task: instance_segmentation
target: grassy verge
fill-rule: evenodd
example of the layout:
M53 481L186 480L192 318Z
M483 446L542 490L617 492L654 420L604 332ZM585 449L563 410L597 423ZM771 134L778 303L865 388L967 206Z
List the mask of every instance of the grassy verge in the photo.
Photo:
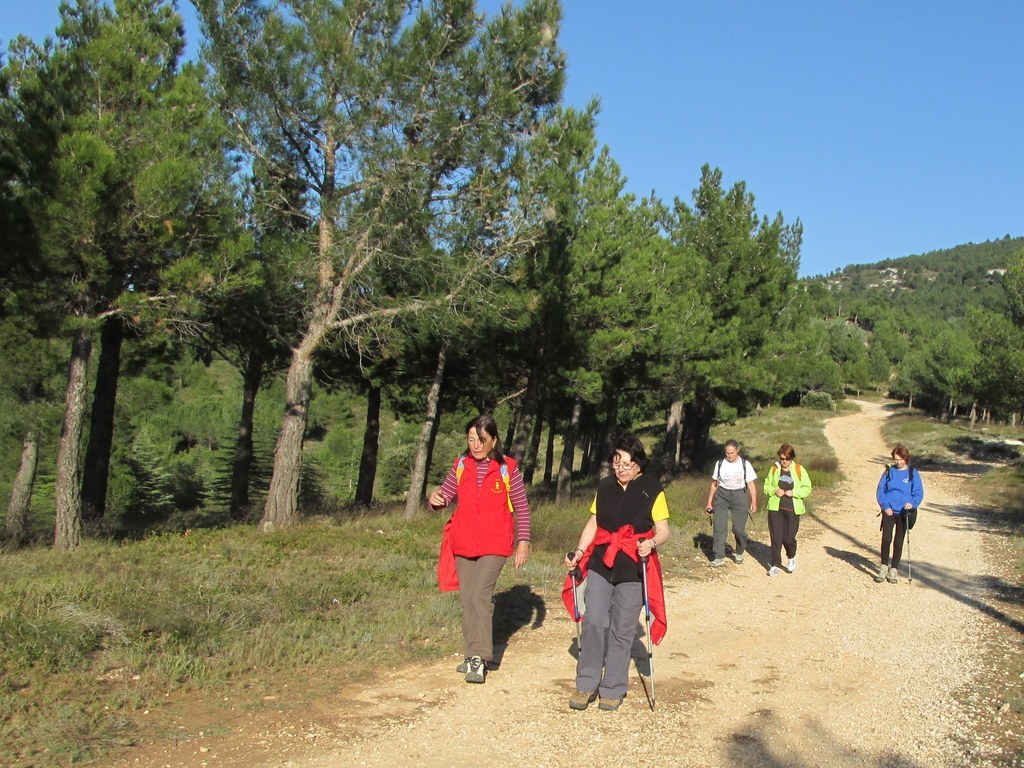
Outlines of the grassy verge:
M0 740L5 745L3 765L60 766L97 760L147 733L159 733L160 712L168 707L168 697L202 693L210 701L223 694L256 709L282 685L307 686L309 697L326 694L323 684L354 680L378 667L448 656L462 647L458 595L437 592L434 569L442 519L426 513L408 522L397 509L366 516L311 521L287 531L264 535L252 527L194 531L123 544L90 540L70 556L40 549L0 554ZM564 553L575 545L592 497L584 486L572 505L534 504L534 553L526 570L505 569L498 586L495 634L509 635L525 623L539 600L557 612ZM836 481L835 460L821 433L823 413L801 409L773 409L712 432L718 446L731 436L739 440L760 474L764 474L780 442L792 443L813 477L818 501ZM692 550L708 532L704 510L711 464L722 452L714 450L699 473L679 479L667 487L673 537L661 551L668 574L687 575L703 564Z

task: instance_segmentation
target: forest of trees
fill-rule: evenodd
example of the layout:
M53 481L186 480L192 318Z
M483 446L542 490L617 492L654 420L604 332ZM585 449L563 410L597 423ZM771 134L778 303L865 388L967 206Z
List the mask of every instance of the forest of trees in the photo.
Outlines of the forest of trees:
M197 61L186 60L182 21L168 0L81 0L65 7L52 40L10 42L0 70L0 219L5 245L0 287L0 498L9 499L4 538L11 545L45 541L71 552L85 535L125 536L169 528L259 522L267 531L295 524L303 514L402 499L410 516L464 443L461 424L481 409L507 414L506 450L522 462L527 482L549 486L560 503L571 498L573 477L598 473L611 441L620 431L658 424L654 455L665 477L696 467L713 423L765 407L841 398L849 391L877 387L937 414L1015 419L1024 401L1024 239L1008 238L798 281L801 223L758 213L744 182L724 186L721 170L707 166L672 200L627 194L622 170L595 137L596 103L578 110L560 101L566 61L558 45L559 6L555 0L530 0L485 20L470 0L297 0L290 2L195 0L204 40Z

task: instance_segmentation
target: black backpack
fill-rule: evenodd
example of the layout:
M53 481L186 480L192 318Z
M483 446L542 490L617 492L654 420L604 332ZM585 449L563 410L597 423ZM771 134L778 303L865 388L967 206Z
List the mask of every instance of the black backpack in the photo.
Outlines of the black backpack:
M748 463L743 454L738 452L737 456L741 463L743 475L744 490L749 496L749 489L747 485L748 482L747 477L748 476L747 469ZM720 466L722 462L722 458L715 462L714 476L718 477L719 484L721 480L720 475Z

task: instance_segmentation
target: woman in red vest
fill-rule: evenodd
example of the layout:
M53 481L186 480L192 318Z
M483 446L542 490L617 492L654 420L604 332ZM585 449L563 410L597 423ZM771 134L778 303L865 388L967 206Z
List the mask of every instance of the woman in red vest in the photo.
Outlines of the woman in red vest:
M663 488L655 475L645 475L647 457L641 441L629 433L618 440L612 458L613 473L599 482L588 520L580 536L577 548L563 563L567 569L579 568L586 578L585 603L576 676L576 692L569 698L569 708L581 711L600 696L599 709L609 711L618 710L627 691L629 665L639 614L644 605L642 559L648 560L648 601L655 619L650 628L652 643L659 643L666 630L661 574L656 548L669 539L668 509Z
M458 500L456 508L444 530L441 555L438 570L441 590L458 589L463 613L462 622L466 660L456 668L464 674L467 683L484 683L488 665L493 660L493 592L506 559L514 554L515 567L519 568L527 561L530 550L530 512L522 476L514 459L503 455L497 425L492 416L484 414L467 423L467 452L456 460L440 488L430 496L429 503L432 509L443 508Z

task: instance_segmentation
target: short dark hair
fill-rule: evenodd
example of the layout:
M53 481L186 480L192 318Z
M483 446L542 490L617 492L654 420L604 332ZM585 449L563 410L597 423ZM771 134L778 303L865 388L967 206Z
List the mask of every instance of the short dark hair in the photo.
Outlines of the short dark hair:
M483 439L485 434L491 437L495 440L494 446L488 455L492 459L500 463L504 463L504 459L499 432L496 422L490 414L482 414L469 421L466 426L466 432L468 433L472 430L476 432L478 438Z
M633 462L640 466L641 471L645 470L648 462L648 458L646 452L640 439L631 433L625 433L619 438L614 447L611 458L614 458L615 453L619 451L625 452L629 454Z
M739 450L740 447L738 442L734 439L729 439L724 444L723 448L733 447Z
M796 454L795 449L790 444L784 443L778 448L777 455L791 460L795 458Z

